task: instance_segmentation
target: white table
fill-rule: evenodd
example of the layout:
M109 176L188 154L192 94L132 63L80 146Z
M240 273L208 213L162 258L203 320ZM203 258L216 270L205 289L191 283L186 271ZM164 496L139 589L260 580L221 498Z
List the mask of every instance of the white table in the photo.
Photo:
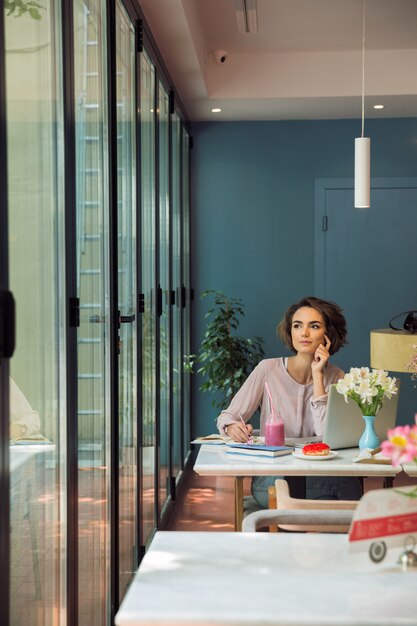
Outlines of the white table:
M14 444L9 446L9 466L12 473L35 457L40 454L44 455L55 450L55 444L49 443L35 443L33 444Z
M417 477L417 464L413 462L408 462L410 463L403 464L402 468L405 473L411 477Z
M114 621L117 626L298 626L417 626L417 568L405 572L395 563L401 549L389 550L383 562L377 565L372 563L366 554L349 554L346 535L314 534L175 532L157 532L123 601Z
M352 459L358 455L359 450L355 448L340 450L335 458L323 461L314 461L299 459L290 454L273 459L267 462L254 460L250 457L244 457L227 453L225 445L201 445L194 467L196 473L203 476L230 476L235 478L235 530L241 530L243 515L243 477L248 476L270 475L283 476L329 476L384 477L387 486L392 486L392 479L401 471L401 467L396 468L390 465L382 464L373 464L353 463Z

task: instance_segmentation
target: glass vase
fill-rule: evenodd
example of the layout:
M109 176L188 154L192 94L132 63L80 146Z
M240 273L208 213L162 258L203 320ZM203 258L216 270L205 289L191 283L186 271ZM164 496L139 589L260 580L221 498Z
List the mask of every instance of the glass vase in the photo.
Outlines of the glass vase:
M380 443L379 437L376 433L374 425L375 420L376 416L362 415L365 422L365 428L359 441L359 449L361 450L367 448L374 449L378 447Z

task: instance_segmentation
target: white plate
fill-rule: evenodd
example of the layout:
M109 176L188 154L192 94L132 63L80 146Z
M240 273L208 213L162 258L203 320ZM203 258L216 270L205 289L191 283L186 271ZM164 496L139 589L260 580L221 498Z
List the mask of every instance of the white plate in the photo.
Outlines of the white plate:
M339 453L335 451L330 451L328 455L319 456L319 455L315 456L311 455L305 455L300 451L295 449L292 453L294 457L301 459L311 461L322 461L329 460L336 457Z

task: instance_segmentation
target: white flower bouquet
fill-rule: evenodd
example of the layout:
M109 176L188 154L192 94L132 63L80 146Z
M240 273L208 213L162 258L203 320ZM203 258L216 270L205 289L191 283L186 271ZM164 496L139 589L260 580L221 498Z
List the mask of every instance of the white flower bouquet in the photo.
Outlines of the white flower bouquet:
M383 370L370 369L366 367L360 368L351 368L349 372L342 378L338 382L336 386L338 392L345 396L346 403L348 397L352 398L359 406L364 416L375 416L382 406L384 402L385 398L390 398L397 393L396 378L388 376L387 372Z

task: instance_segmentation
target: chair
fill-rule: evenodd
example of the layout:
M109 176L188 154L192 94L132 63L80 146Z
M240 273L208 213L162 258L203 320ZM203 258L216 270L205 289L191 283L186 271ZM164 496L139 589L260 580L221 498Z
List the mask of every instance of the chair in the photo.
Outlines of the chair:
M269 487L269 506L271 511L279 511L283 510L290 511L325 511L332 512L353 511L359 502L350 500L319 500L294 498L290 496L288 482L282 479L277 479L274 486ZM308 522L306 516L303 517L298 519L304 523L285 524L281 523L276 526L270 526L270 532L276 532L280 529L292 531L315 532L341 533L348 532L351 518L348 517L348 522L338 522L330 525L326 520L324 526L320 521L319 525Z
M349 525L353 517L353 511L349 510L289 510L265 509L251 513L243 520L242 527L242 532L255 532L260 529L268 526L275 525L280 527L287 526L299 526L301 521L303 527L319 527L323 530L341 526L345 527Z
M262 510L262 507L258 504L253 496L244 496L243 501L243 517L245 517L249 514L256 511Z

